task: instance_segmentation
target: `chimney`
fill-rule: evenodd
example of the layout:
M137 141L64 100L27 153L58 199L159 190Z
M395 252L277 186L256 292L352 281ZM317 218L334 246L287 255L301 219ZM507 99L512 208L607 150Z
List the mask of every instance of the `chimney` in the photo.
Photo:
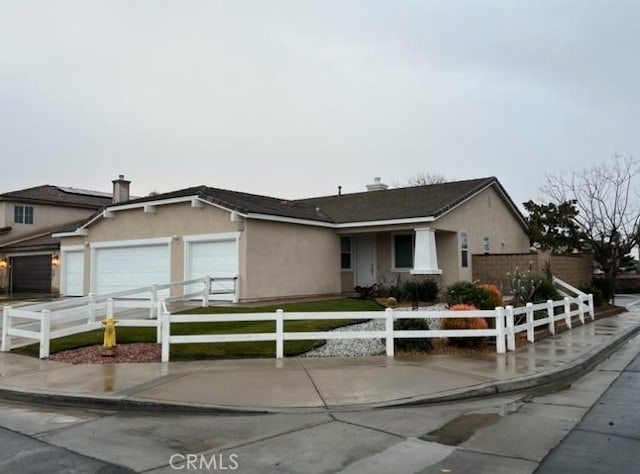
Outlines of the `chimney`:
M129 189L131 181L125 180L123 175L119 175L118 179L112 181L113 185L113 202L114 204L126 201L130 199Z
M388 189L388 185L382 183L380 177L376 177L374 178L374 182L375 183L366 185L367 191L377 191L384 190Z

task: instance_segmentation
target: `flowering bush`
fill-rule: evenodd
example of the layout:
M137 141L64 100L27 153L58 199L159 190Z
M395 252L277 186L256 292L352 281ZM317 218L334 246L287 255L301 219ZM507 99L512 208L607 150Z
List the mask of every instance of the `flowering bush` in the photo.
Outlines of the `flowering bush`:
M487 321L481 317L475 317L473 318L446 318L441 321L441 329L446 330L484 329L488 328ZM459 347L475 347L479 346L485 341L485 337L453 337L448 339L451 345ZM455 304L448 309L451 311L473 311L478 309L475 306L464 304Z
M485 304L488 308L486 309L493 309L496 307L505 305L500 291L496 285L490 284L484 284L479 287L487 294L487 298Z

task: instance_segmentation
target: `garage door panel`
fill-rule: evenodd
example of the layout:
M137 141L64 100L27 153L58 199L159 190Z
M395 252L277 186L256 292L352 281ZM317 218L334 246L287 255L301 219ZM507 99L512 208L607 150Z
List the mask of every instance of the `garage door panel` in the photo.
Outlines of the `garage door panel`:
M222 241L190 242L188 250L187 273L187 279L193 279L207 276L222 278L235 277L238 273L238 253L236 240L226 240ZM212 291L225 291L232 292L234 288L234 281L212 281ZM215 299L226 300L232 300L234 295L232 293L215 295ZM188 291L193 292L200 290L202 286L194 285Z
M44 255L35 255L15 257L10 257L11 273L11 288L14 293L50 293L52 273L51 264L51 254Z
M84 251L63 251L61 264L62 272L62 294L66 296L83 296L84 292Z
M102 248L96 249L95 262L95 293L104 294L151 286L151 285L169 283L170 279L169 249L168 245L146 245L126 247ZM161 297L168 296L170 290L164 290L159 293Z

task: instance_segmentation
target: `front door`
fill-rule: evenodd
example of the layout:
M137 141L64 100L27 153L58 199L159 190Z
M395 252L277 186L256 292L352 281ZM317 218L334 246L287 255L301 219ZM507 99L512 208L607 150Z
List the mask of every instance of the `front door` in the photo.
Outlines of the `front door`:
M371 286L375 283L376 279L375 268L375 235L360 235L356 237L356 273L355 277L356 281L356 286L366 287Z

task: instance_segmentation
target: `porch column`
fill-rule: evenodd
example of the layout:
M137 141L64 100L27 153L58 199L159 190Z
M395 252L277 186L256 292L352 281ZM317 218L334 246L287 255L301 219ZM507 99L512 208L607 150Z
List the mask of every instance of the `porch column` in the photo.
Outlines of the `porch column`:
M438 268L435 235L435 230L431 228L415 228L415 244L414 267L411 271L411 274L441 274L442 270Z

